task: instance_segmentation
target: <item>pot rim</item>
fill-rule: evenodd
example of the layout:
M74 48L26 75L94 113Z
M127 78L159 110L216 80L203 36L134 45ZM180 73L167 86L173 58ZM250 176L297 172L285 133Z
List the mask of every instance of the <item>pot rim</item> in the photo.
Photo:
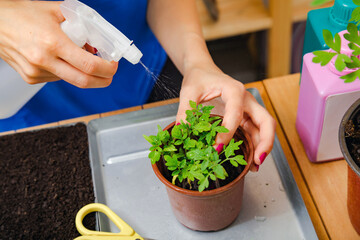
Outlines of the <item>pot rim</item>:
M231 182L219 188L210 190L205 190L202 192L185 189L182 188L175 185L174 185L170 182L162 175L157 166L157 164L152 164L152 167L154 172L161 182L165 184L166 186L167 187L178 192L186 195L190 195L196 197L202 197L215 195L231 190L233 186L243 179L250 169L250 167L253 163L254 156L254 147L250 137L248 133L240 126L239 126L237 130L237 131L241 131L245 137L246 138L241 140L245 141L248 143L249 147L249 156L247 160L247 164L243 170L240 175ZM172 128L171 127L175 125L175 121L171 123L164 129Z
M360 108L360 98L359 98L351 105L345 113L340 123L339 132L339 142L340 148L346 161L353 171L360 177L360 167L354 160L348 150L348 148L345 139L344 127L349 119L353 116L354 111L358 108Z

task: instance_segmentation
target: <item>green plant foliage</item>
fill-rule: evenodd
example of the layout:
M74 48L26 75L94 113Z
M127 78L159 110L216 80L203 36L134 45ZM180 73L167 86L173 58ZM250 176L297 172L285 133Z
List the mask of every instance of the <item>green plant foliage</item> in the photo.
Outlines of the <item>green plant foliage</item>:
M348 83L355 81L358 77L360 80L360 69L358 70L357 70L346 75L340 77L340 78L346 80L343 82Z
M335 52L340 53L341 47L341 39L338 33L335 34L333 39L332 33L329 30L325 29L323 31L323 37L325 42L329 47L335 51Z
M235 152L243 142L232 139L228 145L224 147L223 151L219 154L214 148L216 133L228 133L228 129L220 125L221 121L220 117L213 117L209 115L214 106L204 106L201 104L197 105L194 101L190 101L191 110L186 111L187 116L186 119L187 123L182 122L172 128L170 133L162 130L158 125L158 132L156 136L149 136L143 135L146 140L151 144L149 156L153 165L162 157L165 161L165 165L172 174L172 183L185 181L190 182L198 181L200 193L209 187L209 179L215 181L218 179L225 179L228 175L223 165L227 160L235 167L247 164L243 155L236 155ZM220 159L220 155L225 155L224 159Z
M316 56L311 60L315 63L320 63L322 67L323 66L327 65L331 60L333 57L337 55L338 54L333 52L319 51L315 51L312 53Z
M360 24L360 7L356 7L352 13L352 18L349 20L353 22L348 23L347 28L348 33L344 33L344 38L349 41L348 45L350 50L352 50L351 57L341 52L341 39L338 33L333 36L329 30L323 30L323 37L325 42L329 48L333 51L313 51L314 56L312 60L315 63L320 63L321 66L325 66L335 57L335 68L341 73L345 68L352 69L352 72L342 76L340 78L344 80L345 83L349 83L354 81L359 78L360 80L360 62L359 58L360 54L360 33L358 29L358 25ZM352 0L355 4L360 6L360 0Z

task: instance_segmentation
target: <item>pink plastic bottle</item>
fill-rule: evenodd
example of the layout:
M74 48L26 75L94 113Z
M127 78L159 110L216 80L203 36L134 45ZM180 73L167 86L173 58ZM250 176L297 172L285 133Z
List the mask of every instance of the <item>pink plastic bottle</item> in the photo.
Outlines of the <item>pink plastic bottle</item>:
M313 162L319 162L339 159L343 158L338 141L338 131L341 119L346 111L351 105L355 101L360 98L360 80L358 79L351 83L346 83L339 77L353 71L347 68L342 72L338 72L335 68L334 64L335 58L327 65L323 67L319 64L312 62L313 54L308 52L303 59L303 67L301 77L300 91L296 123L296 128L301 139L309 160ZM348 47L348 42L342 35L348 31L343 31L339 33L342 42L341 47L341 52L350 55L351 51Z

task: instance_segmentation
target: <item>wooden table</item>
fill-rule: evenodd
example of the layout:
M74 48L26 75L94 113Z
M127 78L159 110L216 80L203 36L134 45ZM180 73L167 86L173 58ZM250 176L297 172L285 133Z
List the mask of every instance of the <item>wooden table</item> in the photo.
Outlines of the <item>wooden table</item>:
M345 160L341 160L323 163L313 163L309 161L295 127L297 108L299 93L299 84L300 74L295 74L282 77L265 80L263 82L267 93L270 99L279 123L278 127L285 133L285 137L289 144L293 155L296 160L293 164L298 166L291 166L300 170L300 173L305 181L301 183L307 186L309 196L305 196L301 191L315 228L320 239L324 239L328 238L335 239L360 239L360 237L353 228L350 221L347 210L347 165ZM291 165L291 159L288 158L289 164ZM315 206L310 203L311 199Z
M277 126L276 133L306 206L316 231L319 239L360 239L351 224L348 215L346 206L347 170L346 162L342 160L325 163L315 164L310 162L305 153L304 149L295 129L295 123L297 106L299 89L299 74L276 78L253 83L246 84L247 88L257 88L262 98L267 109L277 121ZM93 119L123 113L140 110L172 103L179 101L177 99L163 101L106 113L98 114L34 127L25 129L17 130L16 132L25 131L77 122L87 122ZM1 136L10 132L0 134Z

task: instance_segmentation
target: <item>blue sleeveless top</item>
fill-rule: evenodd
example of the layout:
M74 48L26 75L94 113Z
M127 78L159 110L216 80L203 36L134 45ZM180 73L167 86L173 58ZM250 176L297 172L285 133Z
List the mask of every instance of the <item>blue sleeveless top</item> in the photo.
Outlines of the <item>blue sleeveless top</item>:
M110 86L105 88L93 89L81 89L70 84L62 80L60 81L47 83L20 111L10 118L0 120L0 132L33 126L88 115L106 112L129 107L143 104L147 101L154 83L152 76L139 64L134 65L128 62L124 58L119 61L118 69ZM82 0L82 2L95 10L124 34L136 45L143 54L141 61L157 76L162 69L166 60L166 54L151 31L146 20L147 0L137 0L133 1L123 0Z

